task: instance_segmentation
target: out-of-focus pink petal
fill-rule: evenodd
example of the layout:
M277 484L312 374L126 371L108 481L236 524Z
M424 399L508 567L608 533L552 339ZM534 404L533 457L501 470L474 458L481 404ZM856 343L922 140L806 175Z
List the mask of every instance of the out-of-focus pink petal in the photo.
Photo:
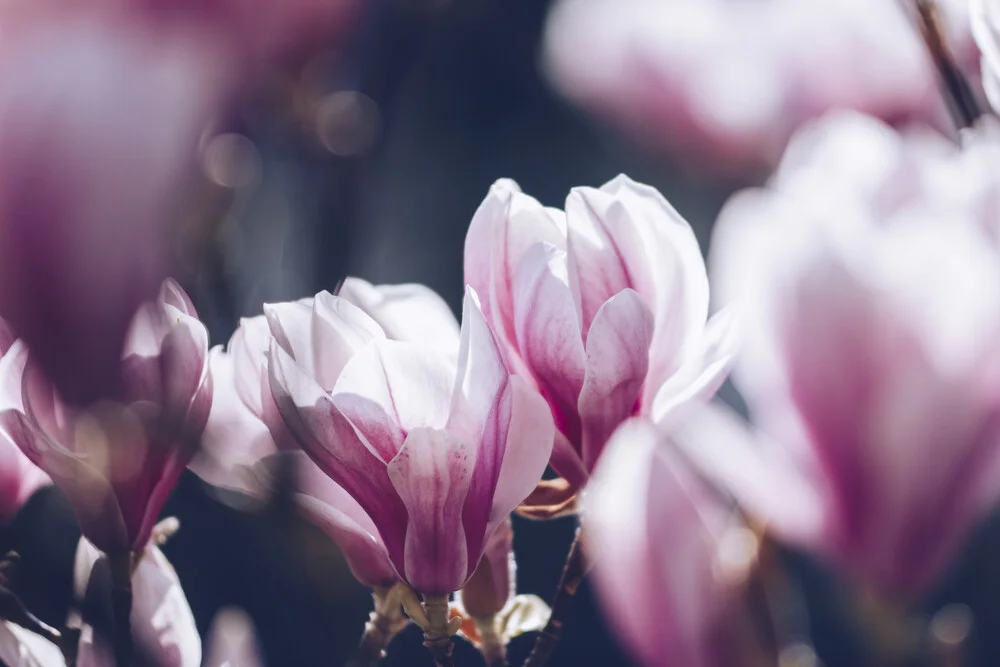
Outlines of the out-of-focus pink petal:
M261 414L261 384L260 380L264 373L264 361L271 336L266 317L259 315L254 317L241 319L227 346L226 353L232 359L231 363L236 392L240 399L254 415Z
M425 594L440 594L458 590L467 579L475 565L469 563L463 512L476 461L475 444L461 440L448 432L422 427L411 430L399 453L388 465L388 474L408 513L403 568L406 580L417 590Z
M2 622L0 626L0 663L17 667L65 667L65 662L62 653L58 647L44 639L12 623Z
M565 253L548 244L536 244L527 251L515 277L515 316L517 339L522 357L531 370L540 389L552 408L557 427L574 443L579 437L579 418L577 412L577 404L585 376L586 360L579 319L567 281Z
M301 447L322 470L354 497L378 526L394 563L402 563L407 511L394 489L386 470L386 464L360 437L352 424L321 387L298 367L279 345L273 344L269 352L268 368L274 399L283 419Z
M583 500L583 524L588 547L594 558L593 578L605 616L632 655L643 665L681 664L696 667L718 667L733 664L722 657L728 644L721 632L731 599L729 585L719 568L720 542L732 522L726 510L701 484L660 439L653 425L637 420L624 424L614 435L593 476Z
M457 350L459 343L459 325L449 307L441 297L428 287L418 284L384 285L377 286L355 277L347 277L339 292L339 296L359 307L379 324L387 337L394 340L413 342L449 350Z
M256 634L252 620L246 612L235 608L227 608L219 611L213 619L208 635L204 667L266 667L257 641Z
M648 369L649 347L654 331L653 314L636 292L626 288L603 303L594 317L586 342L587 366L585 379L579 400L579 410L581 422L582 457L585 468L592 469L612 432L624 421L635 413Z

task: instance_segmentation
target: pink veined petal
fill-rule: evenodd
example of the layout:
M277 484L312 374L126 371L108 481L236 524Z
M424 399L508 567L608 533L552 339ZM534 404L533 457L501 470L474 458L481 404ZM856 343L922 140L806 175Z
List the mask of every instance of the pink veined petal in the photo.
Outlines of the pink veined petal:
M489 516L491 524L501 521L522 501L529 495L541 478L552 453L555 431L551 414L544 400L521 377L511 377L511 413L506 445Z
M441 297L431 289L421 284L381 285L377 286L355 277L347 277L338 295L359 307L375 320L390 339L413 342L445 349L450 351L458 349L460 336L459 325L452 311Z
M384 338L385 335L380 326L364 311L347 300L326 292L322 292L316 295L313 303L312 334L313 356L315 367L311 369L313 376L321 386L328 390L334 388L342 371L351 358L371 340Z
M456 600L467 615L473 618L483 618L498 614L515 594L516 565L512 549L513 545L513 533L510 518L506 517L497 527L487 539L482 557L472 576L460 592L456 593Z
M230 339L226 352L231 357L236 393L249 410L259 417L261 413L261 377L265 375L264 368L264 358L268 348L271 336L267 321L263 314L250 318L242 318L237 329Z
M384 448L372 442L386 462L394 456L402 442L398 437L415 427L443 428L447 421L455 375L454 359L446 353L411 343L381 339L374 340L354 356L344 369L332 395L340 408L363 433L377 433L388 439Z
M591 471L612 432L623 422L636 412L648 370L650 343L653 337L653 314L633 289L626 289L605 302L598 311L589 332L586 345L587 367L584 384L580 394L579 407L582 430L582 457L585 468Z
M112 489L105 477L82 459L49 439L38 430L28 423L24 415L11 409L0 413L0 427L31 461L48 475L67 497L72 505L82 532L105 552L128 550L130 545L122 514Z
M541 242L549 243L554 247L565 250L565 221L562 215L544 208L533 198L522 193L514 180L502 179L496 182L472 219L465 243L465 282L473 288L481 299L482 311L493 328L513 370L521 374L524 370L516 340L515 310L517 301L515 279L521 260L532 245Z
M396 565L410 585L424 595L444 594L458 590L465 582L478 561L469 562L463 512L476 461L475 445L463 441L449 433L428 428L417 428L410 432L400 452L388 465L389 478L408 512L403 567L397 560Z
M387 473L386 465L360 436L355 428L321 387L301 369L276 342L270 347L268 364L270 381L275 403L285 423L301 447L320 469L346 490L365 510L377 526L393 562L399 564L403 562L403 547L406 529L407 512L394 489Z
M515 318L518 344L523 358L540 390L552 409L557 428L564 433L574 448L579 446L579 430L578 399L584 382L586 359L578 315L567 283L565 253L550 245L538 244L528 250L519 267L515 281Z
M733 364L740 342L739 330L732 309L726 309L715 314L708 322L702 337L697 346L685 354L685 360L675 375L659 386L651 386L648 382L644 391L643 410L652 420L662 426L681 421L688 410L710 400L725 380Z

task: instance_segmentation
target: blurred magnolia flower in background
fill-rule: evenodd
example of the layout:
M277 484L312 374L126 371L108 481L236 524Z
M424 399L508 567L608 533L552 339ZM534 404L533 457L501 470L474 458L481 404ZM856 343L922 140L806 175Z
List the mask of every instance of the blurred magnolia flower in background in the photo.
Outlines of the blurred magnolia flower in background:
M936 74L917 29L898 0L752 0L561 0L551 12L545 34L544 67L557 88L568 98L626 128L646 143L683 151L687 162L698 161L714 171L737 172L774 163L797 126L832 109L851 108L892 121L921 120L941 123L947 120L937 89ZM951 44L961 63L974 64L976 53L969 34L967 0L948 0L941 3Z
M725 301L738 307L746 341L733 376L760 433L749 433L733 419L713 412L690 421L675 435L678 442L776 534L813 550L855 576L888 592L907 594L924 590L952 560L972 529L1000 496L1000 257L981 216L996 222L995 191L981 186L995 175L969 178L977 157L926 135L899 135L876 120L855 115L834 115L807 128L792 144L785 162L767 189L740 192L723 209L713 239L712 263L715 288Z
M225 608L218 612L213 620L207 636L204 666L209 667L265 667L265 663L261 655L253 622L246 612L235 608Z
M995 0L969 0L971 16L971 26L975 41L982 55L981 65L983 86L987 96L994 109L1000 109L1000 3Z
M207 334L186 294L173 281L166 281L155 302L143 304L133 320L122 361L126 388L124 405L103 403L88 411L78 411L65 403L22 342L16 342L0 361L0 375L4 383L0 428L34 464L47 473L70 500L84 535L105 553L141 552L147 543L162 507L196 449L212 403L212 383L208 368Z
M598 189L582 187L570 191L564 211L544 208L510 181L497 181L475 215L467 235L465 249L465 278L482 297L483 309L513 370L533 382L548 402L558 428L551 465L567 482L570 496L583 486L613 429L637 413L666 424L690 403L710 398L724 379L735 347L734 329L726 316L709 316L708 281L702 256L691 227L655 189L620 176Z
M356 499L375 523L398 575L424 596L441 596L460 589L476 568L488 537L540 479L552 448L551 418L543 403L520 378L511 377L472 292L467 294L464 302L461 344L457 359L445 351L377 336L358 349L338 348L335 342L323 351L331 357L352 352L331 392L303 366L302 334L285 328L292 355L279 338L271 346L268 361L272 392L282 416L298 442L320 468ZM364 329L378 328L373 321Z
M587 549L594 561L593 578L606 619L635 659L647 666L736 667L765 664L742 623L749 622L741 605L744 586L757 557L755 535L741 525L720 497L709 489L661 437L654 425L638 418L623 425L615 432L584 496L581 512Z

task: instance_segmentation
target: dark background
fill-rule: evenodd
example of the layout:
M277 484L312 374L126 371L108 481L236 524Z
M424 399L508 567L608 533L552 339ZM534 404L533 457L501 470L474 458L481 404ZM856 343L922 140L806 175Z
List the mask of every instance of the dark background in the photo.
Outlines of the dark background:
M332 157L273 99L252 100L232 121L232 129L251 137L261 156L258 185L235 194L229 204L214 247L186 279L216 344L226 341L240 315L259 314L262 301L298 298L333 286L347 272L377 283L422 282L437 290L457 312L462 294L462 249L468 221L495 179L509 176L546 205L561 206L571 186L600 184L622 172L658 187L689 221L706 249L712 220L730 191L742 184L684 171L679 162L631 145L554 97L538 67L539 41L549 3L541 0L459 0L444 2L373 2L351 44L321 69L325 87L364 91L378 106L378 140L359 157ZM244 608L254 620L266 662L272 667L340 665L352 650L371 605L367 592L351 580L330 540L280 505L254 506L232 493L216 491L188 472L164 512L179 517L182 528L164 549L178 572L203 636L218 609L234 605ZM68 576L77 534L65 503L53 488L37 495L12 525L0 532L0 546L17 546L28 565L17 586L44 618L58 625L68 598ZM979 665L1000 664L1000 650L990 631L998 621L998 530L983 530L959 568L925 604L928 611L954 599L968 602L978 617L971 647ZM795 584L808 601L809 629L824 663L833 667L869 664L865 648L856 638L857 617L844 609L844 594L820 567L787 553ZM519 591L551 598L575 527L572 518L543 523L514 520ZM550 665L629 665L604 624L585 584L566 623L564 637ZM392 643L385 665L432 665L417 630L411 627ZM511 665L521 664L534 638L526 635L510 645ZM458 665L483 664L473 649L460 641L455 658ZM41 534L32 527L56 517L63 523Z

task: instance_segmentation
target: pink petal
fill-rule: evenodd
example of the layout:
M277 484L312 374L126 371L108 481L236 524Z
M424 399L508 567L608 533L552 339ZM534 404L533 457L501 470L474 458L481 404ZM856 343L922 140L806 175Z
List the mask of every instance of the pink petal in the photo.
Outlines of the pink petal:
M298 478L299 490L295 497L298 504L309 520L324 531L341 549L355 578L369 588L392 586L398 579L376 525L356 500L318 468L306 455L300 452L289 452L277 456L294 456ZM259 462L259 470L273 478L280 463L275 455Z
M370 316L349 301L323 291L315 296L313 305L312 340L315 367L310 370L322 387L332 389L348 361L371 340L384 338L385 335L381 328Z
M627 289L607 300L597 312L587 338L587 365L586 376L579 400L579 406L582 429L582 456L584 467L592 469L612 432L624 421L636 412L649 365L650 343L654 335L652 314L635 290Z
M191 317L179 320L164 339L159 356L163 386L163 398L162 407L168 419L182 420L191 437L198 437L203 429L208 416L211 402L211 393L199 394L209 377L208 354L208 334L203 324Z
M204 667L266 667L257 639L252 620L246 612L236 608L224 608L217 613L213 619L208 635Z
M104 476L81 458L49 439L26 421L25 416L17 411L7 410L0 414L0 427L31 461L48 475L69 499L82 532L105 553L130 549L129 538L118 502L112 488Z
M551 406L557 428L564 433L575 448L579 442L579 419L577 405L585 374L586 360L578 316L569 287L567 283L565 254L550 245L536 244L529 249L519 267L515 282L515 298L517 339L522 356L539 388Z
M727 309L716 314L708 322L701 338L693 349L685 352L685 359L675 374L660 386L651 386L648 382L644 390L643 413L662 426L666 424L680 422L688 410L711 399L728 376L740 343L740 330L736 323L733 310Z
M442 298L428 287L418 284L384 285L375 286L359 278L347 277L339 292L339 296L356 305L375 320L390 339L417 343L449 350L457 350L459 345L459 326L451 310Z
M313 299L309 298L293 302L285 302L263 305L264 314L271 334L284 351L288 354L303 368L312 373L316 367L314 353L312 321L313 315Z
M544 400L540 395L528 386L524 379L516 376L510 380L511 412L506 444L489 515L490 523L501 521L522 501L532 492L543 474L551 456L555 432L551 414Z
M443 352L414 344L384 340L375 340L355 355L344 369L334 391L334 399L338 406L364 434L386 462L394 456L402 443L401 437L412 428L422 427L441 428L447 422L455 371L453 358Z
M17 667L64 667L65 663L61 652L58 647L37 635L11 623L0 622L0 663Z
M0 356L6 354L17 338L6 322L0 319Z
M271 337L266 318L262 315L250 318L242 318L236 330L230 339L226 350L227 356L231 358L236 392L240 399L252 413L260 417L262 412L261 403L261 379L264 375L264 361Z
M410 585L424 595L444 594L459 590L477 563L469 563L465 529L463 525L463 512L476 461L475 445L461 440L447 432L418 427L410 432L400 452L388 465L388 475L408 514L403 565L401 571Z
M272 343L268 363L272 392L281 416L298 443L320 469L352 495L377 525L394 564L402 564L407 512L389 480L385 464L358 435L354 427L320 386L302 370L280 346Z
M694 667L712 667L737 663L718 659L728 640L717 634L730 601L725 581L717 575L718 543L730 521L727 510L703 488L677 457L664 444L651 424L636 420L623 425L612 438L583 499L582 512L588 547L594 562L593 578L604 615L634 657L643 665L660 665L668 662Z
M513 370L522 372L516 341L515 307L517 302L515 279L522 258L534 243L544 242L565 250L565 222L561 213L545 209L534 199L522 193L516 182L503 178L496 182L472 219L466 238L464 255L465 281L479 295L483 313L490 322Z

